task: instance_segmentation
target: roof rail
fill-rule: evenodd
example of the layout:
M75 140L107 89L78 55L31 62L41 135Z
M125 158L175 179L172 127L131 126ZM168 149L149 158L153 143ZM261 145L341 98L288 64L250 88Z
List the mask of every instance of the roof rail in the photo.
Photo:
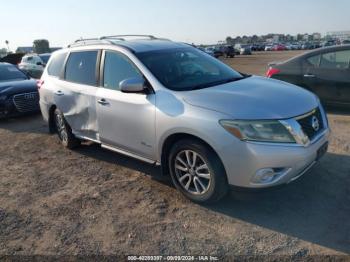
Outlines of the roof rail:
M114 38L126 40L123 38L128 37L143 37L148 38L152 40L158 39L158 38L152 35L139 35L137 34L133 35L129 35L125 34L127 35L118 35L104 36L100 37L101 41L103 39L107 39L111 38L116 39Z
M122 41L126 41L126 39L124 38L131 37L142 37L147 38L151 40L162 40L171 41L168 39L162 38L158 38L152 35L139 35L135 34L137 35L118 35L104 36L97 38L85 38L87 39L82 38L74 41L73 43L68 45L68 48L73 47L85 45L102 44L100 43L107 44L115 44L115 42L113 42L117 40Z
M85 39L81 38L76 40L71 44L68 45L68 48L76 46L92 44L97 44L102 42L103 43L112 43L106 39L94 38L87 38Z

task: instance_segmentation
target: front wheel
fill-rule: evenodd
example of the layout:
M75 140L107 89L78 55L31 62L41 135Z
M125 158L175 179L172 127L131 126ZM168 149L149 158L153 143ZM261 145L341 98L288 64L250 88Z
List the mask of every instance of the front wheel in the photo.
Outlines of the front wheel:
M169 155L169 165L171 177L174 184L179 191L183 193L186 197L195 202L202 203L211 203L219 200L228 192L228 185L225 170L219 158L213 150L201 142L194 139L186 139L178 142L173 146Z
M59 139L63 146L67 148L72 149L80 145L80 140L77 139L72 132L72 131L69 125L66 121L62 113L58 108L54 112L54 117L56 129L57 134Z

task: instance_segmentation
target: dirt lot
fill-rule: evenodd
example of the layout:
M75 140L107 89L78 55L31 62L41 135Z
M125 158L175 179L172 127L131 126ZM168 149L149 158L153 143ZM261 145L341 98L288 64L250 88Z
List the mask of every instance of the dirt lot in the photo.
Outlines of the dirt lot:
M175 255L202 254L230 258L234 255L286 255L292 258L303 258L308 255L335 254L350 254L350 112L333 112L329 113L330 124L333 132L329 152L307 175L287 186L262 192L233 192L221 202L213 206L202 206L191 203L172 187L167 179L161 178L160 169L106 150L94 145L84 145L76 151L65 150L58 143L56 137L48 134L46 125L39 115L8 120L0 122L0 256L12 254L27 255L37 254L48 255L100 254ZM287 59L297 52L272 52L224 60L241 72L265 74L268 62Z

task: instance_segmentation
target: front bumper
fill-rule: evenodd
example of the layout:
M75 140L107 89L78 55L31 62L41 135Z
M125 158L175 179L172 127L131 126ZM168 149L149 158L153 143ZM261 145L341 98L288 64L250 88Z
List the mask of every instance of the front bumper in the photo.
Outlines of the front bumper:
M0 119L3 118L13 117L17 116L30 114L35 113L40 111L38 100L38 95L35 94L35 97L30 97L30 99L24 100L26 99L21 97L28 93L24 93L26 94L19 94L13 95L9 97L5 100L4 101L0 101ZM35 92L31 92L31 94L33 93L37 93Z
M318 152L320 148L324 147L328 142L330 132L328 128L323 131L321 135L307 147L295 144L291 145L285 145L279 144L277 145L265 143L242 142L237 150L237 143L233 149L232 145L228 145L220 150L220 155L226 170L229 184L237 187L260 188L275 186L291 182L307 172L318 160ZM269 169L284 170L276 178L271 181L264 183L262 182L258 183L254 181L258 170Z
M10 99L6 99L8 100L2 101L0 103L0 118L5 118L18 115L19 113L16 108L12 100Z

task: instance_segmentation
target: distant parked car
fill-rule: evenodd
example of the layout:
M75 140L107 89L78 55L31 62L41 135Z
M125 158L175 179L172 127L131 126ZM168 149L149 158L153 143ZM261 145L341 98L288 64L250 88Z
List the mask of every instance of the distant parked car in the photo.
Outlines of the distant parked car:
M302 49L305 50L309 50L316 49L320 47L321 47L321 45L317 43L305 43L302 45Z
M307 50L311 48L309 48L310 44L309 43L305 43L303 45L302 43L301 49L303 50Z
M214 49L214 56L217 58L223 56L224 56L224 51L223 51L221 46L215 46Z
M268 77L274 78L295 84L305 88L317 94L323 102L329 104L350 105L350 45L344 45L342 46L329 47L315 50L294 58L282 63L275 64L271 64L267 74Z
M215 47L207 47L203 50L208 54L209 54L214 57L216 58L220 58L218 57L223 56L223 52L219 50Z
M254 51L263 51L265 48L265 46L261 44L255 44L251 45L251 50Z
M255 46L255 50L256 49L255 51L263 51L265 50L265 44L259 44ZM254 51L253 49L252 51Z
M267 51L272 51L273 45L266 45L264 50Z
M23 56L20 65L19 63L19 68L24 71L28 73L34 78L38 79L40 78L49 59L51 55L52 54L29 54L24 56Z
M335 40L330 40L325 42L324 42L320 45L323 47L335 46L337 43Z
M6 118L8 117L37 112L40 110L39 105L39 96L37 88L37 84L36 80L32 79L23 72L13 65L8 63L0 63L0 118Z
M204 48L199 48L199 49L208 54L214 57L215 57L214 52L214 48L208 47Z
M256 44L252 44L250 47L252 51L258 51L258 46Z
M225 57L229 58L233 58L235 55L235 50L233 46L229 45L226 45L222 47L221 50L223 53Z
M241 46L240 53L242 55L250 55L252 54L251 49L251 47L247 45L248 46Z
M286 50L286 46L282 44L277 44L273 46L272 49L274 51L282 51Z
M297 43L295 43L291 45L291 50L300 50L301 49L301 45Z
M286 44L285 46L286 50L292 50L292 45L290 44Z

